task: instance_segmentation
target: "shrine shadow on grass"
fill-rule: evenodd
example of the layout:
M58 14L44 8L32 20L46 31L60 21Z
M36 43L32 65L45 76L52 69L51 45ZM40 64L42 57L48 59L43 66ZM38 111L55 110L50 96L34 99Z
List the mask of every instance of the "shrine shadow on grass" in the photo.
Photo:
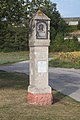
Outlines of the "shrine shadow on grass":
M21 73L10 72L0 71L0 89L26 89L27 90L28 89L29 81L29 76L25 74Z
M66 95L65 95L59 92L54 89L52 89L52 104L54 104L58 102L59 102L66 97L68 96Z
M54 104L61 101L65 99L66 100L67 98L71 98L69 96L69 94L64 93L64 89L61 91L60 92L55 89L52 89L52 104ZM72 99L73 100L77 102L76 100ZM75 92L75 91L74 90L74 92Z

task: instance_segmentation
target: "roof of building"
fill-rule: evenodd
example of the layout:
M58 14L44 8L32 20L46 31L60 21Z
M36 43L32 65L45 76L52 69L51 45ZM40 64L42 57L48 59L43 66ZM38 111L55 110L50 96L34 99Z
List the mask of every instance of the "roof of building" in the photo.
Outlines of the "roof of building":
M71 35L75 35L76 37L76 35L79 36L80 36L80 30L78 30L70 33Z
M68 17L70 18L66 17L68 18L63 18L66 22L75 21L80 21L80 17Z

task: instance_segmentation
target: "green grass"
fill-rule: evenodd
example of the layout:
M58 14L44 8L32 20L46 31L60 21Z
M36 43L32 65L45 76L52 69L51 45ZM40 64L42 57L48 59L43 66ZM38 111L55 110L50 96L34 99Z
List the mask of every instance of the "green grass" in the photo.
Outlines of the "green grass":
M5 64L13 63L27 60L29 59L29 53L25 51L21 52L10 52L8 53L0 52L0 65Z
M10 74L10 72L0 71L0 89L26 89L27 91L27 87L29 83L29 80L28 75L20 73L16 73L15 71L15 73L11 72Z
M51 54L53 53L49 54L52 55L50 56L54 58L49 62L49 66L51 67L55 67L66 68L73 68L80 69L80 52L65 52L67 53L62 52L60 53L55 53Z
M58 59L54 59L50 61L49 64L50 67L54 67L67 68L71 68L80 69L80 63L75 63L68 61Z
M48 106L43 106L29 105L27 102L27 90L29 82L28 80L29 80L28 76L24 74L18 73L12 73L8 72L0 71L0 120L80 120L80 103L75 101L76 100L71 99L71 98L60 93L55 90L53 90L53 104Z

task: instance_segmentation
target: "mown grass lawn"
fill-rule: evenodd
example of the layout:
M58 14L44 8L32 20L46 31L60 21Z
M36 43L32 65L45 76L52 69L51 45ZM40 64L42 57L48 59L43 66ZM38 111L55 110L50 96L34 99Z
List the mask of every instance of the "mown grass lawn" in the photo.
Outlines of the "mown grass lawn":
M13 63L22 61L30 59L29 58L29 52L25 51L20 51L22 52L10 52L8 53L0 52L0 65L5 64Z
M27 89L29 82L29 77L27 75L19 73L12 73L8 72L0 71L0 120L80 120L80 103L78 102L77 102L69 97L62 94L54 90L53 91L53 104L48 106L43 106L29 105L27 102Z
M60 52L62 53L58 53L54 54L54 53L51 55L53 59L49 62L49 66L53 67L57 67L68 68L73 68L80 69L80 52L65 52L67 53Z

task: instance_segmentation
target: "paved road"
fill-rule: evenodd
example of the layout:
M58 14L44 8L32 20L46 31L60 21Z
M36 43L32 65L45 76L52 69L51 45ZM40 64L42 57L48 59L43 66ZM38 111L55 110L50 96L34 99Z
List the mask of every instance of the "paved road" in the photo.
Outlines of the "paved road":
M57 68L49 68L49 85L53 88L57 90L66 95L67 95L80 102L80 69L73 69ZM8 71L12 72L16 71L14 72L19 72L29 74L29 61L23 61L25 62L21 62L14 64L13 64L9 66L0 66L0 70Z

